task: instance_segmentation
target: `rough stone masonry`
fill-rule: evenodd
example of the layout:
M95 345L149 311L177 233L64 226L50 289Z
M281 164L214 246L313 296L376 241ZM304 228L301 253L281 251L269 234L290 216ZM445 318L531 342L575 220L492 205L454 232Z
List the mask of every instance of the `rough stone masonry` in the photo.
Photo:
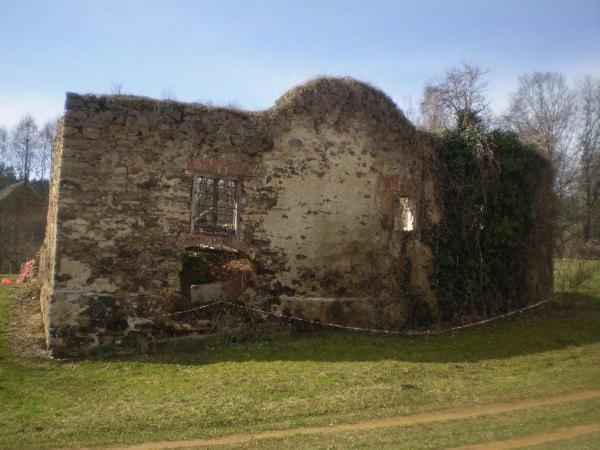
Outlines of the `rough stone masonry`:
M407 295L436 308L436 294L431 284L433 252L422 239L442 217L432 171L434 155L432 140L414 128L386 95L373 87L351 79L319 78L286 93L269 111L253 112L129 96L103 96L67 94L65 115L56 150L46 238L41 257L41 299L47 342L53 355L80 354L109 344L124 345L141 338L162 337L170 325L163 319L183 305L180 278L184 250L191 249L229 251L249 258L254 269L226 293L229 299L322 321L371 327L384 315L397 329L407 322Z

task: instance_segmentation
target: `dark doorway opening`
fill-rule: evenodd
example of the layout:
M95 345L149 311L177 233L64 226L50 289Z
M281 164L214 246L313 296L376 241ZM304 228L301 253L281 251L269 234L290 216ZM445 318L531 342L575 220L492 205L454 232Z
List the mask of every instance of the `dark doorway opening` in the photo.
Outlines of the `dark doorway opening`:
M253 270L251 261L242 253L232 249L202 246L185 249L183 254L182 269L180 273L181 307L188 307L197 303L198 299L191 298L191 285L214 285L222 289L223 300L236 301L241 295L248 283Z

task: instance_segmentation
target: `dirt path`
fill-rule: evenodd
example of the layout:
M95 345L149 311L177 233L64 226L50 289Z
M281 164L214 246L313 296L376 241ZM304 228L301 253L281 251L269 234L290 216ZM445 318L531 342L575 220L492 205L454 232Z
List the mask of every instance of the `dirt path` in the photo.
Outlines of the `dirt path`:
M600 433L600 423L590 424L560 429L555 431L517 439L513 439L502 441L494 441L471 446L459 447L453 450L501 450L510 449L543 444L561 440L574 438L596 433Z
M368 431L382 428L404 426L469 418L511 412L529 408L552 405L564 402L600 398L600 391L582 391L545 398L532 399L506 403L496 403L473 406L461 409L443 412L428 413L371 420L348 424L316 427L306 427L283 430L269 431L252 434L238 434L212 439L203 439L180 441L169 441L149 443L130 446L115 447L115 449L145 450L176 449L192 447L204 447L250 443L257 440L284 438L297 435L333 434L342 432L363 431ZM490 448L487 443L484 448Z

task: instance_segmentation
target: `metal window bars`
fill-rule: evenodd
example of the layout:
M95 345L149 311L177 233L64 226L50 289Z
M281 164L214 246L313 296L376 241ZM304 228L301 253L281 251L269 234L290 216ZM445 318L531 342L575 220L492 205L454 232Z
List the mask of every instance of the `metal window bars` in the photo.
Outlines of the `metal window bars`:
M235 233L237 228L238 212L238 206L240 183L236 180L209 177L196 175L193 182L192 209L191 232L194 233L202 232L221 233Z

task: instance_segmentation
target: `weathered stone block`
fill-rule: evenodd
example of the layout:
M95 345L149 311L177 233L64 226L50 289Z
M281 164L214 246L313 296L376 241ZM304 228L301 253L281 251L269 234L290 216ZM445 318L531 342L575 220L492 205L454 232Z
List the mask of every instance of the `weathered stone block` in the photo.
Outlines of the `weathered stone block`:
M194 303L204 304L205 303L212 303L219 300L226 298L225 295L224 286L222 282L213 282L215 283L210 283L198 285L192 285L190 288L191 301Z

